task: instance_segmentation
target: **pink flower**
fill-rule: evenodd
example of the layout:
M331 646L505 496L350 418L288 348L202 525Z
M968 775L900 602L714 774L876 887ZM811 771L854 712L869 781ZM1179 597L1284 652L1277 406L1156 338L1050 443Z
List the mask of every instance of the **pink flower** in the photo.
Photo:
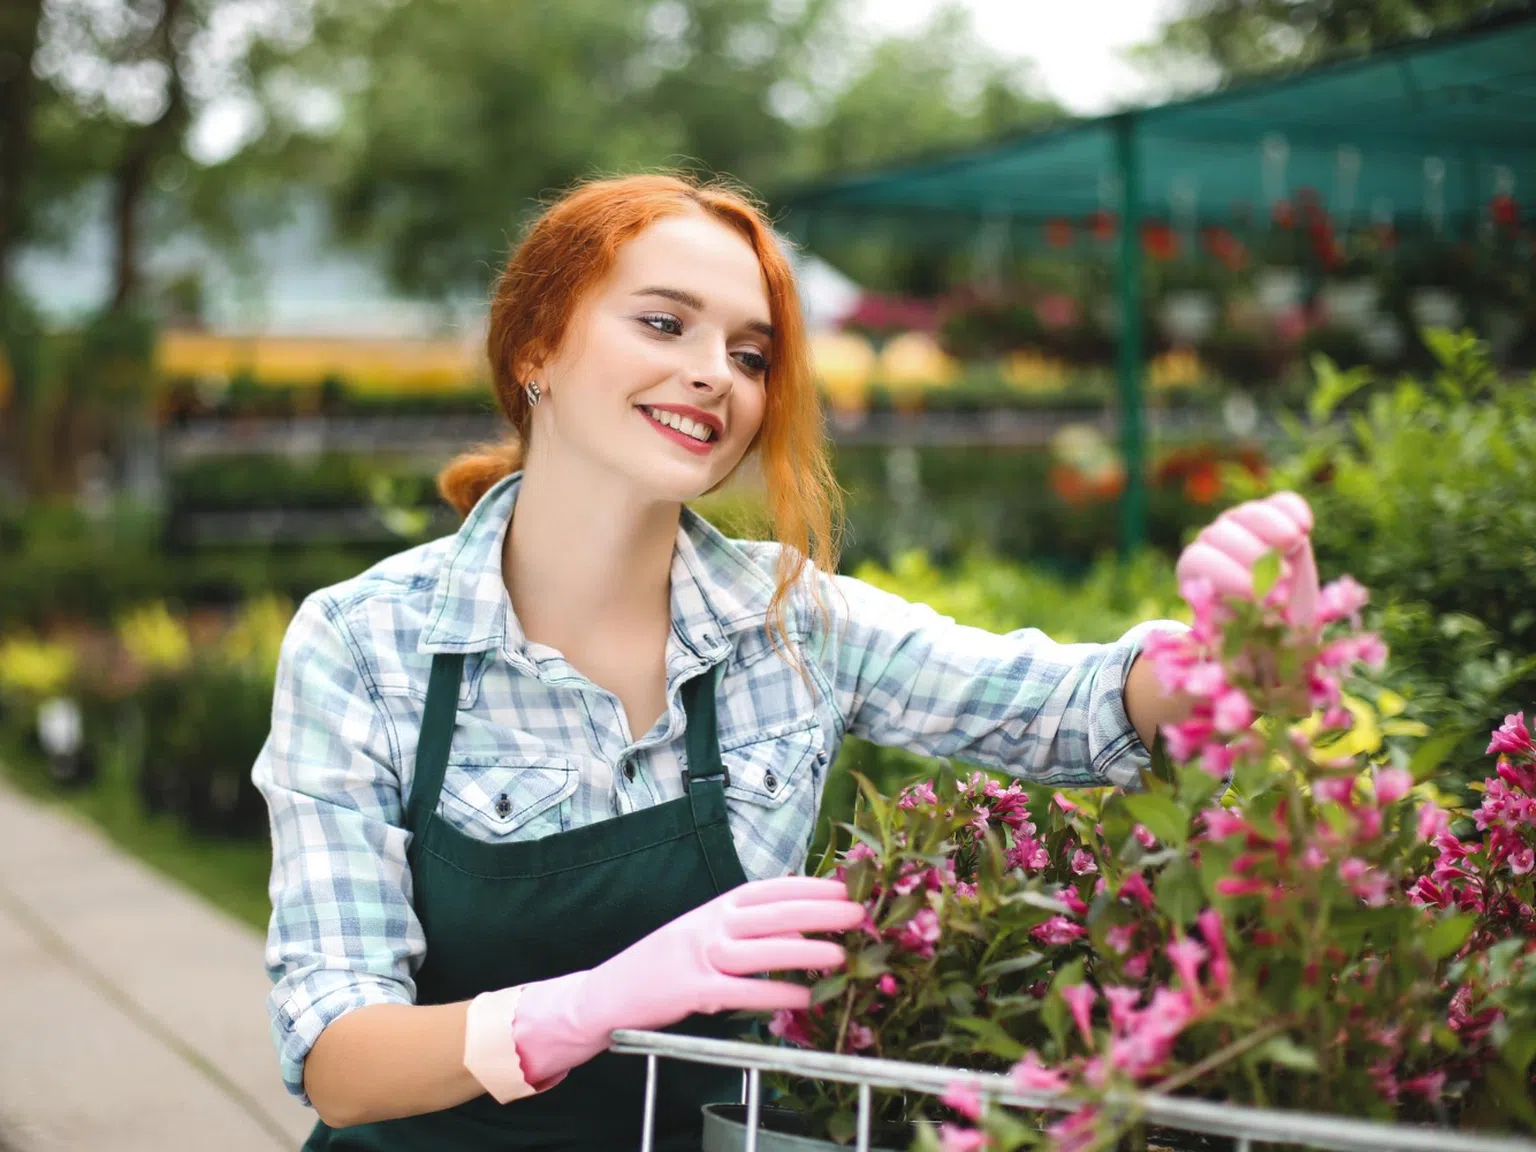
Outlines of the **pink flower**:
M810 1029L810 1012L802 1010L778 1009L772 1015L769 1025L769 1034L780 1038L791 1044L806 1047L814 1047L814 1042Z
M979 1090L975 1085L965 1084L957 1084L951 1086L941 1097L941 1102L972 1121L980 1121L983 1109L983 1103Z
M1091 1024L1091 1008L1098 995L1090 984L1083 983L1060 989L1060 994L1070 1011L1077 1026L1085 1041L1091 1047L1093 1043Z
M1536 746L1526 725L1523 712L1506 715L1503 725L1495 731L1486 752L1490 754L1501 753L1536 755Z
M1046 1134L1051 1138L1050 1145L1058 1152L1082 1152L1098 1143L1097 1109L1089 1107L1069 1114L1047 1127Z
M1213 705L1213 724L1217 731L1226 734L1233 734L1250 726L1254 718L1254 709L1248 698L1239 688L1229 688L1216 698Z
M1134 837L1143 848L1149 849L1155 849L1158 843L1154 835L1143 825L1139 823L1133 826L1132 833Z
M1248 826L1240 811L1221 807L1205 809L1203 815L1207 833L1210 839L1221 840L1230 836L1246 834Z
M1528 846L1511 853L1508 859L1509 868L1515 875L1524 875L1530 873L1536 866L1536 850Z
M1262 893L1268 890L1269 885L1265 880L1258 878L1225 877L1216 882L1215 889L1218 894L1231 897L1240 897Z
M1112 1029L1118 1033L1123 1032L1133 1025L1138 1016L1137 1007L1142 996L1138 989L1115 985L1104 988L1104 995L1109 1005L1110 1022Z
M1174 761L1187 762L1194 759L1202 750L1205 744L1215 731L1213 724L1208 721L1197 719L1191 719L1184 722L1163 725L1161 730L1164 736L1168 754Z
M1320 590L1317 603L1316 620L1317 624L1324 624L1356 616L1367 602L1369 594L1365 588L1349 576L1345 575L1324 585Z
M1056 915L1033 929L1031 935L1034 940L1050 945L1063 945L1071 943L1085 935L1086 929L1062 915Z
M1063 812L1069 813L1077 810L1079 805L1073 801L1069 800L1062 792L1057 792L1052 795L1052 802L1058 806Z
M921 804L929 806L937 805L938 799L930 781L924 781L906 789L898 802L898 806L905 809L914 808Z
M1153 908L1155 901L1151 891L1141 873L1137 872L1129 874L1123 881L1119 891L1119 896L1131 898L1137 901L1147 908Z
M1322 802L1345 804L1349 803L1355 782L1353 777L1347 776L1321 777L1312 783L1313 797Z
M1168 944L1165 951L1182 985L1193 993L1200 989L1199 967L1209 956L1208 950L1192 938L1183 937Z
M1376 770L1374 778L1375 791L1378 802L1385 805L1394 803L1404 797L1411 791L1413 784L1413 776L1404 768L1382 767Z
M850 1052L864 1051L874 1047L875 1039L873 1031L867 1026L857 1023L850 1023L845 1036L846 1050Z
M1125 961L1122 965L1122 970L1127 977L1133 980L1140 980L1144 978L1149 968L1152 954L1150 949L1142 952Z
M1086 917L1088 910L1088 906L1074 887L1066 886L1058 892L1056 898L1066 905L1073 914L1080 917Z
M1225 939L1223 922L1218 911L1213 908L1207 908L1197 916L1197 926L1211 954L1210 974L1219 992L1225 994L1231 990L1232 969Z
M940 937L940 925L937 913L931 908L922 908L912 918L895 931L894 935L897 943L902 947L922 957L931 957L935 950L934 946Z
M1200 766L1209 775L1218 779L1225 779L1230 773L1238 754L1237 749L1229 745L1215 744L1208 744L1201 753Z
M899 991L897 982L893 974L889 973L885 973L880 978L877 984L878 990L887 997L895 997Z
M1096 872L1097 865L1092 854L1086 850L1080 849L1072 855L1070 867L1073 873L1078 876Z
M989 1140L985 1133L977 1130L964 1128L947 1122L940 1125L940 1152L976 1152L989 1147Z
M972 899L976 897L978 889L976 883L961 881L955 884L954 888L954 892L957 898L965 900Z
M1420 840L1434 840L1449 829L1449 815L1432 801L1426 801L1419 808L1417 829Z
M1031 1049L1012 1068L1010 1074L1014 1087L1022 1092L1040 1092L1053 1093L1063 1091L1068 1085L1067 1075L1063 1072L1046 1067L1040 1061L1036 1052Z
M1400 1086L1403 1091L1419 1095L1431 1103L1436 1102L1441 1098L1447 1078L1447 1072L1440 1070L1404 1081Z
M1106 940L1109 946L1119 955L1124 955L1129 951L1137 930L1136 924L1122 924L1112 926L1106 930Z

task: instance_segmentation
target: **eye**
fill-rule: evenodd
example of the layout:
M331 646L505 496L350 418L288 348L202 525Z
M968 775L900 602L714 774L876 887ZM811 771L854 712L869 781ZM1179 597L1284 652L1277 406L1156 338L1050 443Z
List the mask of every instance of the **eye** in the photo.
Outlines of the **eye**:
M736 354L738 361L752 376L765 376L769 370L770 362L762 353L754 350L746 350Z
M638 318L640 322L660 333L676 336L682 334L682 324L677 318L668 314L658 314L645 315Z

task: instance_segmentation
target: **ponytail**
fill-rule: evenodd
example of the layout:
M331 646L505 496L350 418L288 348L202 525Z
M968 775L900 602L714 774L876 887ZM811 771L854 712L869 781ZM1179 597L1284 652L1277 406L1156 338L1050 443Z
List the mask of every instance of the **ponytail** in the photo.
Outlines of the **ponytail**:
M499 443L484 445L455 457L437 476L437 489L440 495L455 508L461 518L466 516L485 493L498 482L521 468L524 460L524 446L520 439L510 438Z

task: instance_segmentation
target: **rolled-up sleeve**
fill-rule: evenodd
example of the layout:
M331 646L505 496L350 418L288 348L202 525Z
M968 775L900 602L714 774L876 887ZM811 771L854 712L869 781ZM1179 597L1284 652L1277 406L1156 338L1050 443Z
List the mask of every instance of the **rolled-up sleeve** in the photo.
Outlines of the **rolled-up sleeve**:
M361 652L334 605L313 596L304 602L285 635L277 670L271 730L251 773L270 808L273 858L269 892L273 908L266 948L266 965L274 984L267 1003L283 1079L289 1090L304 1100L303 1062L325 1026L347 1012L372 1003L413 1003L415 992L412 974L425 952L424 936L411 905L400 784L391 730Z
M1188 626L1175 620L1146 620L1110 643L1058 643L1037 628L1000 634L963 625L923 604L907 601L850 576L831 577L823 600L831 614L830 627L817 651L847 733L884 745L898 746L929 756L952 758L1051 784L1073 786L1134 784L1151 756L1127 716L1124 693L1127 676L1146 636L1155 631L1187 632Z

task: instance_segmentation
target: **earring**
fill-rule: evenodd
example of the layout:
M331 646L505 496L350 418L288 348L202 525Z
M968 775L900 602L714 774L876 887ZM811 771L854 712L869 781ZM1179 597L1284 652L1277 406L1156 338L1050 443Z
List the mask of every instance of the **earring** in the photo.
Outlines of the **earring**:
M541 399L542 393L539 385L535 382L531 381L524 385L524 390L527 401L530 407L537 405Z

